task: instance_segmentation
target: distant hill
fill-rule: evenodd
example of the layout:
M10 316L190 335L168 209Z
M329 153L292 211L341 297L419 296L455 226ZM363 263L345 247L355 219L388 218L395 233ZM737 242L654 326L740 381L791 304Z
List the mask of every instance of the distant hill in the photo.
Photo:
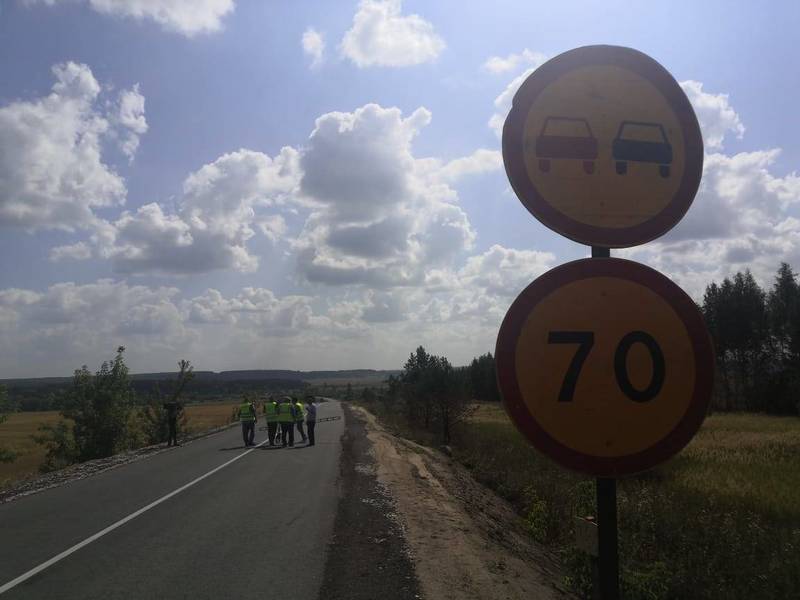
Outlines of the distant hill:
M266 380L284 380L312 382L316 380L328 380L385 379L392 375L397 375L399 371L391 370L355 369L355 370L321 371L267 370L239 370L215 372L211 371L194 371L194 381L215 382ZM11 388L48 386L53 385L61 385L71 382L72 377L46 377L39 378L0 379L0 384ZM174 380L178 372L156 372L148 373L131 374L131 379L135 381L147 380L152 381Z
M194 378L187 387L183 397L188 401L205 401L223 397L237 397L243 394L254 394L258 395L285 392L300 392L311 385L343 385L351 383L364 386L379 385L391 375L400 371L383 371L367 369L336 371L254 370L241 370L216 372L208 371L196 371ZM0 380L0 384L5 386L13 403L23 411L48 410L57 407L57 398L71 383L72 377L49 377L45 378L24 378ZM157 389L164 394L170 394L177 378L176 371L132 374L132 386L140 400L150 397Z

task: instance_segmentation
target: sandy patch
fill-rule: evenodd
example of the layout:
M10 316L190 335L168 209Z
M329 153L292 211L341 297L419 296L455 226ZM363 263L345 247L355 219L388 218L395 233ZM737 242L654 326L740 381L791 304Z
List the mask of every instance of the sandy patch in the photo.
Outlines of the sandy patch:
M353 407L365 418L368 436L373 445L378 471L378 478L387 488L394 498L415 563L415 568L425 596L429 600L470 599L483 600L562 599L568 596L560 584L563 575L554 559L525 534L512 507L473 479L468 471L441 453L390 434L381 427L369 412Z

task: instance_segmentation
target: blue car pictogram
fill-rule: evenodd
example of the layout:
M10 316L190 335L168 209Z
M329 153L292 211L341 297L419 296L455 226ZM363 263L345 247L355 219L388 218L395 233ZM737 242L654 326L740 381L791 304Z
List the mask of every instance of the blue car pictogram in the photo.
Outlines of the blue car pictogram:
M628 169L628 162L654 163L659 165L658 170L661 177L666 178L670 176L670 168L673 158L672 147L669 143L662 124L632 121L623 121L620 125L617 136L612 142L612 157L615 162L616 174L625 175Z

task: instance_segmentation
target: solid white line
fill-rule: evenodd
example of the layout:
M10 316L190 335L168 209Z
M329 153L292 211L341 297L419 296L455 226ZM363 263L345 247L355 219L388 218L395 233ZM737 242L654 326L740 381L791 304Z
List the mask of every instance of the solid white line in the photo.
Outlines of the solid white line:
M245 456L268 441L266 440L237 456L155 501L116 522L37 566L0 587L0 594L4 593L91 543L132 520L151 509L187 489Z

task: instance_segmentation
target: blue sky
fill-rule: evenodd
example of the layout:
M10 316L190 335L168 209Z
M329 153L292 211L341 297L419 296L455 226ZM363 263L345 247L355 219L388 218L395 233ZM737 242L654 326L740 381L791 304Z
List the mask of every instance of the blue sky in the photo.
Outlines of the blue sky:
M502 122L517 80L545 60L577 46L600 43L634 47L656 58L676 77L695 106L706 141L706 165L702 188L686 219L663 239L619 253L659 268L699 299L707 282L748 267L767 286L782 259L800 268L800 239L797 118L800 72L793 67L800 6L792 2L771 2L769 11L749 3L512 2L470 3L452 1L268 2L249 0L1 0L0 19L0 377L65 374L84 363L94 366L124 343L133 371L166 370L185 357L202 369L261 368L397 368L418 343L458 364L492 349L501 318L517 293L547 268L587 254L587 249L553 233L530 216L511 192L502 165L495 123Z

